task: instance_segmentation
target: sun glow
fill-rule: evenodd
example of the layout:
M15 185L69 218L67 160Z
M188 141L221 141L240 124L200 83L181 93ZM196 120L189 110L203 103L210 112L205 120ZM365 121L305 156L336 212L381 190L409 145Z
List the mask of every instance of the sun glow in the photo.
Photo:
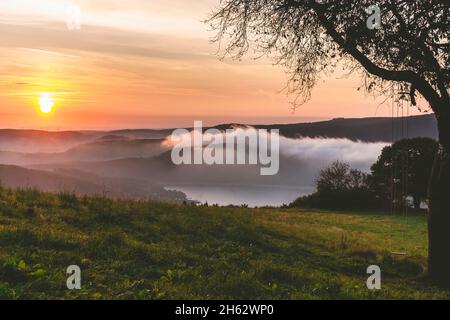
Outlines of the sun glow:
M48 93L42 93L39 100L40 110L43 113L50 113L52 110L54 105L54 101L50 94Z

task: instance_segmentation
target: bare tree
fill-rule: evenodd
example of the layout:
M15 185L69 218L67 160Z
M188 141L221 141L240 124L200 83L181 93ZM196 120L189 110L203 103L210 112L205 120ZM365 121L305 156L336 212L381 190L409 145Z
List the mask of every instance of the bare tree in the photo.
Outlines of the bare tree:
M360 171L355 169L352 169L349 164L344 162L339 161L335 161L327 167L321 170L315 180L318 192L326 191L343 190L352 190L359 189L363 188L367 186L367 175Z
M398 0L355 0L351 1L331 0L222 0L220 7L211 17L209 23L217 32L216 40L225 45L224 54L239 58L246 54L252 46L258 52L273 57L277 63L286 67L291 76L288 87L290 92L296 95L295 105L310 99L312 89L323 72L343 65L349 72L357 72L362 78L362 88L373 95L382 95L397 102L406 101L415 107L418 97L422 97L433 111L438 123L440 148L436 159L430 184L429 241L429 274L443 285L450 285L450 99L449 94L450 72L450 37L449 0L402 1ZM366 11L375 3L380 7L381 28L368 28L367 22L373 12Z

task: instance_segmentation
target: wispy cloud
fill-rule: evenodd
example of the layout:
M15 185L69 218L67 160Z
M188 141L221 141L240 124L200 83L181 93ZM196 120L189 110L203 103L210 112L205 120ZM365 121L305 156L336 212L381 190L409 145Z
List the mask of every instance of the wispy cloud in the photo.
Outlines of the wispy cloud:
M79 56L68 54L66 54L59 52L54 51L46 50L31 48L19 48L22 50L30 51L32 52L45 54L57 56L71 58L79 58Z

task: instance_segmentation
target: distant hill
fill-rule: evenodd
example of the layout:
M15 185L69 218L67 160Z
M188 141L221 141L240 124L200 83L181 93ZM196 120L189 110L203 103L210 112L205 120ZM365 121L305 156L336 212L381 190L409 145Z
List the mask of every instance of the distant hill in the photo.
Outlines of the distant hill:
M345 138L367 142L391 142L395 128L394 136L396 140L406 134L406 126L409 137L429 137L437 139L438 135L435 115L425 115L408 117L403 120L399 118L394 119L386 117L360 118L348 119L343 118L317 122L289 124L251 125L256 128L273 129L279 129L282 136L289 137L312 137ZM104 131L74 131L52 132L33 130L18 130L2 129L0 133L0 151L4 151L28 153L47 153L64 152L79 145L94 142L125 142L134 140L163 139L171 134L174 129L163 129L159 130L149 129L135 129ZM236 124L224 124L213 127L223 130L236 126ZM402 125L404 134L401 133Z
M33 153L38 152L57 152L64 151L76 145L87 142L95 138L95 134L89 134L76 131L67 131L53 132L37 130L7 129L0 129L0 150L4 151L21 152Z
M254 125L251 125L256 128L269 129L279 129L281 135L288 137L305 137L346 138L352 140L359 140L365 142L391 142L394 135L394 140L398 140L407 135L409 138L420 137L429 137L434 139L438 139L437 123L434 115L424 115L422 116L412 116L404 119L383 117L361 118L348 119L342 118L327 121L293 124ZM231 124L217 126L216 128L224 130L236 126Z
M85 144L82 144L74 147L65 152L64 155L67 160L72 160L94 161L118 159L125 157L149 157L157 155L169 149L168 147L163 147L162 144L165 139L129 139L121 140L117 139L111 140L106 140L103 139Z
M15 129L0 129L0 151L28 153L59 153L64 152L79 145L88 143L115 142L123 142L137 140L141 140L154 141L159 139L163 139L173 131L172 129L160 130L132 130L110 131L54 131L56 132L37 130Z
M406 127L408 127L408 134L409 138L420 137L438 138L437 124L434 114L426 114L428 115L412 116L403 118L378 117L362 118L340 118L324 121L305 123L283 124L261 125L247 124L250 126L262 129L279 129L282 136L289 137L307 137L346 138L352 140L359 140L365 142L391 142L393 135L395 140L401 139L403 135L406 135ZM124 135L130 137L146 137L165 136L170 135L173 129L154 130L148 129L142 129L134 130L121 130L109 132L110 134L119 135ZM247 125L240 123L234 124L224 124L211 127L221 130L229 129L241 125ZM404 134L401 131L403 125Z
M129 138L146 139L161 139L166 137L171 134L174 129L169 128L167 129L129 129L117 130L109 131L108 134L113 135L117 135L124 136Z
M169 148L162 145L163 139L134 139L124 138L106 139L102 137L94 141L73 146L66 151L62 152L48 153L28 153L8 151L0 151L0 163L5 164L25 166L39 164L68 162L75 161L97 161L118 159L130 157L149 157L161 154Z
M35 188L42 191L55 192L72 192L82 195L103 195L115 198L140 199L168 200L177 201L185 201L186 197L183 193L174 191L167 191L163 188L149 182L136 179L125 179L127 178L116 179L98 176L93 173L88 173L78 170L65 170L61 169L53 171L44 171L24 168L18 166L0 165L0 181L2 186L13 188Z
M268 129L279 129L282 135L290 138L309 137L344 138L355 141L370 142L382 142L377 144L356 143L347 140L343 141L309 139L284 139L281 146L279 174L272 176L260 176L260 165L232 166L183 165L177 166L173 164L169 145L165 143L165 139L173 129L158 130L144 129L133 130L62 132L50 132L30 130L0 130L0 174L0 178L5 185L12 187L22 187L33 186L45 191L55 191L74 190L84 194L102 194L106 189L110 196L137 199L150 197L156 199L176 200L185 199L185 195L166 191L163 186L191 185L200 186L269 186L274 188L278 186L293 186L312 187L316 173L330 162L343 157L343 149L355 153L348 161L357 169L366 170L375 160L384 145L388 144L393 138L401 138L401 130L406 134L406 123L409 137L423 136L437 138L436 122L433 115L411 117L407 120L384 118L338 119L311 123L259 125L253 127ZM214 127L222 130L233 128L243 124L226 124ZM35 150L48 150L44 152Z
M55 164L44 164L30 167L45 171L64 170L79 170L104 177L109 177L117 180L126 179L138 179L161 185L220 186L274 186L311 186L318 170L329 164L329 159L319 157L304 159L288 155L283 152L280 153L280 166L278 174L271 176L261 176L260 171L260 165L236 165L210 166L205 164L201 165L175 165L171 159L171 151L166 151L160 155L146 158L126 158L107 161L83 162L71 162Z

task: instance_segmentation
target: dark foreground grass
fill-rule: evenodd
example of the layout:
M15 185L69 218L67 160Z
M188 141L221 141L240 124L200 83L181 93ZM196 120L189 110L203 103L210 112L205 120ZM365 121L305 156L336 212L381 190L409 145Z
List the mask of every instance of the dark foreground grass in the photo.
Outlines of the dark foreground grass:
M76 197L70 194L53 195L30 190L15 191L0 189L0 298L17 299L384 299L418 299L449 298L450 294L427 283L425 275L426 257L426 218L417 215L407 219L387 215L263 209L200 207L153 202L120 201L102 198ZM382 290L375 292L366 289L366 269L371 263L382 267ZM82 270L82 290L70 291L66 288L66 268L70 265L79 265ZM405 245L409 256L394 256L390 251L402 251Z

